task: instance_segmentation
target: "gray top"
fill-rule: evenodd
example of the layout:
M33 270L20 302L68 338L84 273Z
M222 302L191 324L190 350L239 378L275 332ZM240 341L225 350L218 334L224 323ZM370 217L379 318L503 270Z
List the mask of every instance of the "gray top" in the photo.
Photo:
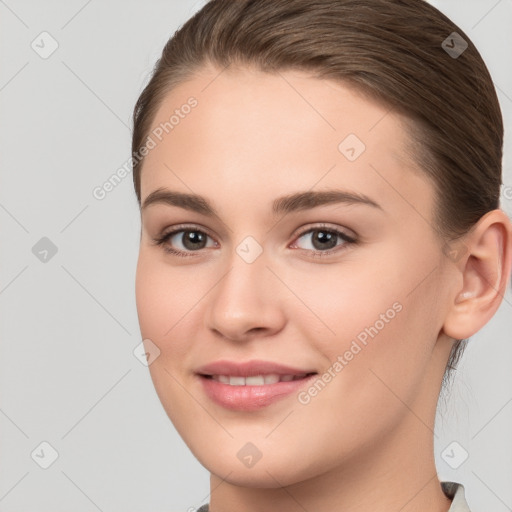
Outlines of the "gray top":
M463 484L452 482L441 482L441 485L444 492L449 498L452 498L452 504L448 512L471 512L467 503L465 496L465 492Z
M452 504L448 512L471 512L466 501L464 487L463 485L455 482L441 482L442 489L446 496L452 499ZM197 509L197 512L209 512L208 504L206 504Z

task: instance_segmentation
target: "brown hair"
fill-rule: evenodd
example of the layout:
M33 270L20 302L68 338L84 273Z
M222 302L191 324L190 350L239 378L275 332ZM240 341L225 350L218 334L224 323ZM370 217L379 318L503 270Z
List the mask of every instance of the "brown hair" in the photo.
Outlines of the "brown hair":
M223 68L231 65L251 67L269 73L290 69L310 72L316 78L333 80L350 85L396 112L403 114L410 124L410 155L432 181L436 190L435 230L451 243L465 233L486 213L499 207L503 138L503 122L498 100L490 74L478 51L465 33L438 10L423 0L211 0L174 33L165 46L149 81L137 101L133 114L132 153L137 156L147 137L156 113L168 92L208 64ZM463 352L468 340L455 340L443 380L444 386ZM134 158L133 175L136 194L140 205L140 179L143 160ZM460 55L448 53L450 48L462 48L467 47Z

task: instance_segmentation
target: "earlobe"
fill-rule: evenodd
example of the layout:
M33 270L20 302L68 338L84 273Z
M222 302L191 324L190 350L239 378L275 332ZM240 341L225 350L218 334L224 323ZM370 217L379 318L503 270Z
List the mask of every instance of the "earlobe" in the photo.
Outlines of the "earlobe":
M501 303L508 284L512 263L512 224L506 214L500 209L486 213L465 237L464 241L467 251L460 263L459 268L462 275L462 286L456 290L443 326L443 332L454 339L465 339L470 337L480 330L494 315Z

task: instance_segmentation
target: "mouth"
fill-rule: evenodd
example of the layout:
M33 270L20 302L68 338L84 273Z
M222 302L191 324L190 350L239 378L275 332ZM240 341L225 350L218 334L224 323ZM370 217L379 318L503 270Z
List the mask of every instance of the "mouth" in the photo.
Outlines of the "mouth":
M201 383L203 391L210 400L226 409L241 411L255 411L268 406L280 400L291 397L307 384L318 372L311 370L307 370L264 361L252 361L241 363L226 361L219 361L200 368L195 372Z
M211 379L220 383L232 386L261 386L275 384L279 382L288 382L302 380L312 375L316 375L315 371L310 373L305 373L297 375L289 374L282 375L274 374L257 375L244 377L245 376L221 375L200 375L207 379Z

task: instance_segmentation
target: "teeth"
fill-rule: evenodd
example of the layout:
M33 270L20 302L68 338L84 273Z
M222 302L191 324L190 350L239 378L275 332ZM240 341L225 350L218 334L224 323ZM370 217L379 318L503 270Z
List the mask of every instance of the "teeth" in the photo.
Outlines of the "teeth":
M264 375L264 384L274 384L280 381L280 376L279 376L275 374Z
M250 377L246 377L245 380L245 385L252 386L256 385L260 386L265 384L265 378L262 376L254 376Z
M247 377L219 375L212 375L212 379L224 384L228 384L232 386L259 386L273 384L280 382L287 382L300 379L306 376L306 374L296 375L297 376L291 375L265 374L267 375L260 375Z
M234 386L241 386L245 385L245 378L243 377L235 377L231 376L230 378L229 376L229 385Z

